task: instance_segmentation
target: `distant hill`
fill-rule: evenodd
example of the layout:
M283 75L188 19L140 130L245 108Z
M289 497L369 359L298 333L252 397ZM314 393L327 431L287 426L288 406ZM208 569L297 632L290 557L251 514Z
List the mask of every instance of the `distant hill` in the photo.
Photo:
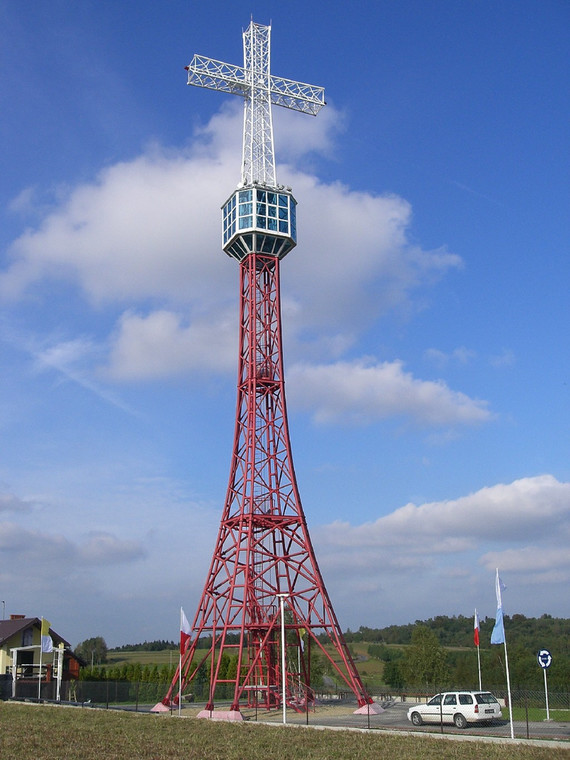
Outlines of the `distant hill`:
M451 617L440 616L404 625L393 625L378 629L362 626L355 632L348 629L345 635L346 643L367 642L400 645L409 644L415 625L422 624L433 630L438 636L440 643L446 647L473 647L474 618L460 615ZM559 655L570 656L570 619L558 618L545 614L538 618L529 618L520 614L503 616L508 646L522 646L532 651L537 651L542 648L554 649ZM489 646L491 633L495 620L488 617L480 620L480 644L482 648Z
M126 644L119 647L116 647L111 651L116 652L132 652L141 651L148 652L169 650L178 648L179 644L173 641L161 640L156 640L152 641L135 644Z
M347 643L365 642L398 645L410 644L413 628L420 623L436 632L440 642L444 647L471 647L473 643L473 617L458 616L440 616L403 625L392 625L382 628L374 628L362 626L356 631L347 630L344 635ZM520 613L512 616L504 615L505 629L509 646L518 645L537 651L542 648L549 648L561 655L570 656L570 619L558 618L545 614L538 618L528 618ZM148 642L129 644L114 648L113 652L160 651L177 649L178 642L164 640L156 640ZM480 643L482 648L489 646L491 633L495 620L487 617L480 620ZM204 639L204 645L208 644L209 640Z

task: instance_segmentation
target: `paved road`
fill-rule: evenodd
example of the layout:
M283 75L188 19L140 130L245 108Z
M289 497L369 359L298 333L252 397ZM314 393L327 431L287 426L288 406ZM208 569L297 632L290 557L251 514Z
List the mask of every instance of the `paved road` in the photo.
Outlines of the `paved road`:
M440 724L431 724L415 728L407 718L407 711L415 703L411 702L402 703L396 702L379 715L354 715L352 711L354 707L347 705L344 709L340 706L321 706L308 714L298 714L288 709L286 716L287 723L337 727L383 729L427 733L467 735L510 738L510 725L507 719L491 725L481 724L471 725L461 730L452 725L443 724L443 732ZM514 738L525 739L554 739L570 741L570 722L530 722L527 730L526 722L514 721ZM282 722L282 712L258 713L257 720L265 722ZM247 718L255 721L254 713L248 713Z

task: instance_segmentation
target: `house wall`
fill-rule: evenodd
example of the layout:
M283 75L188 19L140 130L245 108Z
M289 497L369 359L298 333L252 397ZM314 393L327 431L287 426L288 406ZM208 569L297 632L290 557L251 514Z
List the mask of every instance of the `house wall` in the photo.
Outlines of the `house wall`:
M0 649L0 674L6 674L12 665L11 648L32 645L38 647L41 642L41 631L33 625L23 631L20 631L10 638L6 640ZM35 663L39 663L39 649L32 650ZM31 635L25 632L32 629Z

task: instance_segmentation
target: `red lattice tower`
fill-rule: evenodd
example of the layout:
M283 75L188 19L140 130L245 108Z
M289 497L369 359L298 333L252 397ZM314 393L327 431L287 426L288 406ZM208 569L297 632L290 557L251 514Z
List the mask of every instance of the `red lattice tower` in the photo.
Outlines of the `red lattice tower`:
M324 89L271 76L269 70L270 27L251 23L244 35L244 68L197 56L188 67L188 83L241 95L245 102L242 182L223 207L223 246L226 253L240 262L240 335L236 425L228 489L220 527L204 589L192 626L192 635L163 705L172 705L201 669L209 672L209 695L203 717L241 718L240 706L257 706L267 709L287 705L302 711L312 703L311 667L318 657L356 697L360 708L372 711L375 706L367 694L345 642L316 561L300 499L293 466L285 400L280 307L280 261L296 244L295 200L290 189L276 184L271 109L273 103L315 115L324 104ZM230 711L214 711L216 703L230 701ZM211 643L208 649L199 648L200 640Z

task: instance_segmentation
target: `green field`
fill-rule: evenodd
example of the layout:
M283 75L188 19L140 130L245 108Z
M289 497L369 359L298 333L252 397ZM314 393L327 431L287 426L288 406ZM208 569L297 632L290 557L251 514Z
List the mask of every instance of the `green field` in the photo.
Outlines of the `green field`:
M177 665L179 656L178 649L150 651L127 651L129 652L109 650L107 666L114 666L133 663L139 663L143 665ZM368 678L374 682L380 681L383 672L384 664L381 660L370 658L367 653L369 642L360 642L351 644L350 648L354 655L359 672L363 678ZM336 655L331 646L326 646L333 657ZM405 645L397 648L405 649Z
M425 760L471 760L476 757L490 760L568 760L570 747L566 744L558 748L510 744L504 740L493 743L474 741L452 741L421 736L398 736L350 731L319 730L289 726L270 726L248 723L235 724L160 715L106 711L45 705L25 705L0 702L0 753L3 760L235 760L289 760L296 758L319 760L349 759L415 760L420 756Z
M135 651L131 652L115 651L112 650L108 652L107 665L112 666L134 663L139 663L143 666L148 665L172 665L177 666L179 659L179 649L172 650L150 651Z

